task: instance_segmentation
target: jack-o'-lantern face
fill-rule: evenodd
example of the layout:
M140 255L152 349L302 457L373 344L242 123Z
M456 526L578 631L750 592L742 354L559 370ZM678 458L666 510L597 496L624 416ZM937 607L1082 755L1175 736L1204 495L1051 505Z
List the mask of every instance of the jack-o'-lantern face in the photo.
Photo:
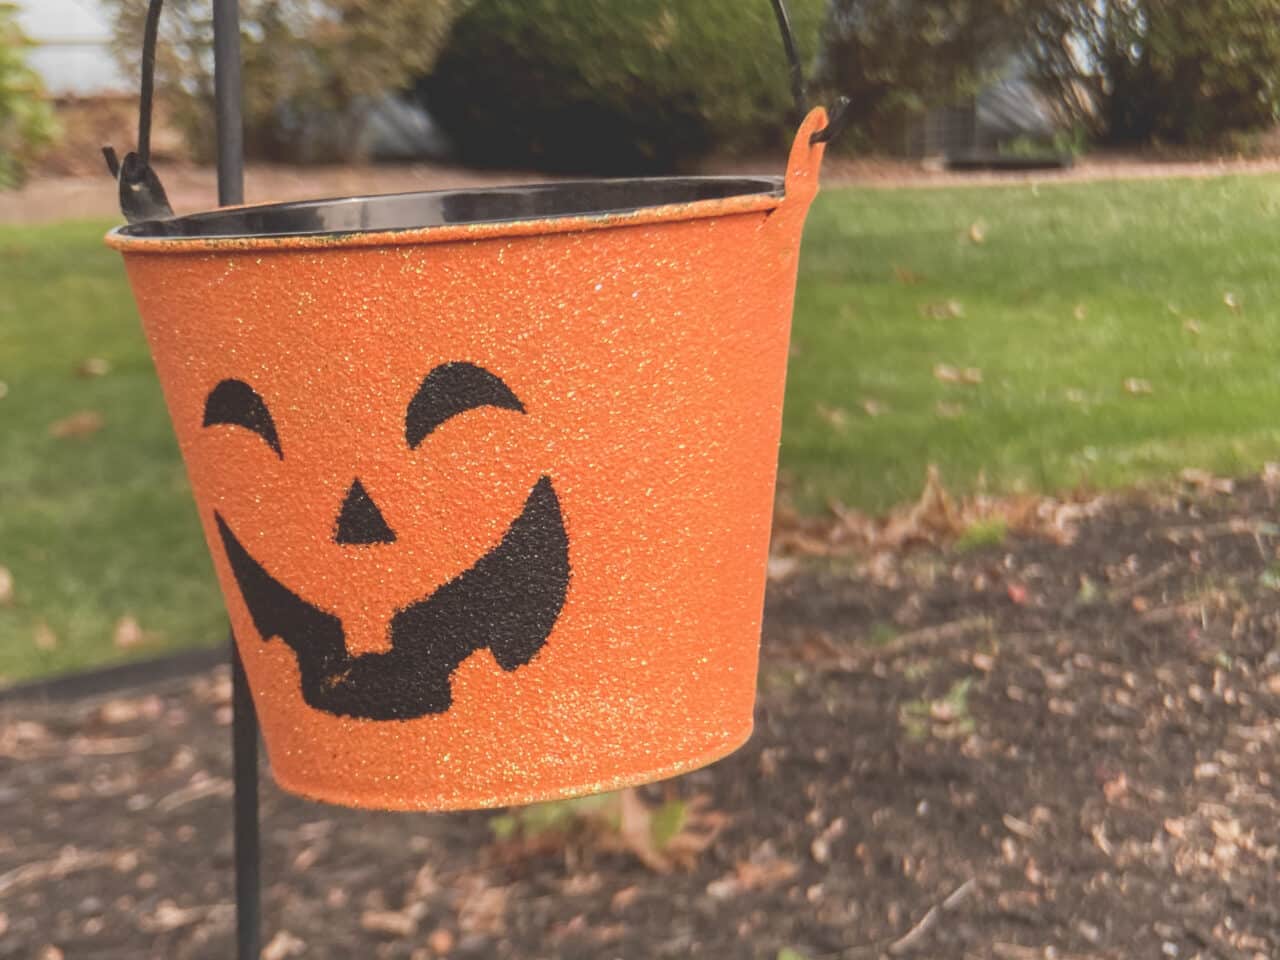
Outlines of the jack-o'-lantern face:
M333 715L375 720L408 720L448 711L453 703L451 676L471 654L487 648L501 668L509 673L531 662L546 642L564 607L570 574L567 537L560 502L549 477L541 477L499 543L464 572L428 594L398 609L387 623L388 651L354 656L349 652L342 618L311 603L275 577L251 555L234 532L235 520L215 511L214 520L232 572L251 619L264 642L283 641L296 655L303 699L310 707ZM451 362L432 369L408 403L404 419L404 439L407 449L416 450L430 434L452 419L486 406L525 415L526 407L497 375L469 362ZM206 395L203 428L233 427L255 432L281 461L288 455L289 441L279 435L267 401L253 386L239 379L224 379ZM395 552L397 535L359 477L354 477L330 528L315 532L338 548Z

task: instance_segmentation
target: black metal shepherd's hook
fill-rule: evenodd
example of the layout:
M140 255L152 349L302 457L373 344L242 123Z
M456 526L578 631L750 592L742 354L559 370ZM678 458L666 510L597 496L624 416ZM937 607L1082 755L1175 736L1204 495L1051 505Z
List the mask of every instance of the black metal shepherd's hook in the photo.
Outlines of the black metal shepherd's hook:
M261 949L260 831L258 801L258 721L241 659L231 636L233 726L232 731L232 754L234 789L233 814L237 957L241 960L259 960ZM243 203L243 137L240 39L238 0L212 0L214 37L214 71L217 136L218 203L223 206ZM164 188L150 164L156 46L163 0L150 0L144 32L137 150L120 159L112 146L102 148L109 170L118 181L120 207L129 223L173 217Z
M258 753L259 723L244 668L232 633L231 648L233 694L232 754L234 791L233 822L235 868L236 938L238 960L261 960L261 862L258 781ZM238 0L212 0L213 16L218 202L222 207L244 203L244 151L241 43ZM149 81L144 73L145 114L149 141ZM144 55L144 65L149 58L154 65L154 33L150 33L151 56ZM152 0L152 9L158 12L161 0Z
M808 112L808 96L806 79L788 12L783 0L772 0L773 5L789 63L793 97L801 116ZM847 126L850 119L851 100L841 95L832 108L827 126L813 134L810 139L811 144L828 143L838 138Z

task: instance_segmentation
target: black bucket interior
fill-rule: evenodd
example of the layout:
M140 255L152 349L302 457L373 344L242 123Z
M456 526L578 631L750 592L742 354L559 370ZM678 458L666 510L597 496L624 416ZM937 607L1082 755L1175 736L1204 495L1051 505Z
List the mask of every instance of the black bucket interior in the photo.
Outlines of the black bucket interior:
M329 235L418 229L430 227L625 214L655 207L747 196L783 196L783 179L776 177L694 177L575 181L470 190L408 193L285 203L215 210L171 219L145 221L120 227L119 235L136 238L242 238Z

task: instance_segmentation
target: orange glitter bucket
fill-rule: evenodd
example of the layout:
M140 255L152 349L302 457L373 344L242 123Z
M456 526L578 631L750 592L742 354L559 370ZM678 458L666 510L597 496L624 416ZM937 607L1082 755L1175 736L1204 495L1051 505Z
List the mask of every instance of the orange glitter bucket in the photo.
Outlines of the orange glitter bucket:
M111 232L107 242L122 253L158 370L278 783L317 800L367 808L439 810L509 805L601 791L687 772L729 754L750 737L792 304L803 223L818 187L826 114L818 108L803 122L783 178L704 178L603 181L233 208L185 217L141 221Z

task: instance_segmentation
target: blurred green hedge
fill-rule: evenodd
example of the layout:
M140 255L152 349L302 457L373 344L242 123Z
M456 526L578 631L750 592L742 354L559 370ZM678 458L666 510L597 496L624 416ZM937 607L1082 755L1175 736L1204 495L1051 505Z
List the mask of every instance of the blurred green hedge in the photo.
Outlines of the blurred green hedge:
M27 64L26 56L30 43L17 22L17 8L13 3L0 2L0 190L19 186L43 150L57 138L59 128L39 75Z
M476 0L455 23L434 72L417 86L424 103L454 142L462 159L473 164L529 167L556 172L633 175L680 171L710 152L751 152L785 143L794 120L786 60L770 0ZM814 55L826 0L789 0L801 51Z
M243 65L245 148L249 158L288 162L325 162L355 160L368 102L412 83L414 78L431 67L452 16L462 0L239 0ZM212 12L209 0L169 0L164 5L156 57L156 92L198 159L210 160L215 152L214 63L211 54ZM115 19L114 46L129 78L139 76L143 33L151 0L102 0Z

